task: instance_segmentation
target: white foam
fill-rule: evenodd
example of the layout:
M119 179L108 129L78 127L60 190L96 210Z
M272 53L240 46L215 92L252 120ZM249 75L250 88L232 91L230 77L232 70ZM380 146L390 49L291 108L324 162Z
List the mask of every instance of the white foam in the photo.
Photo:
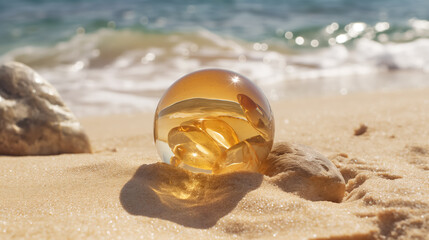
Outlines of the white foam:
M70 40L49 48L31 47L19 48L0 57L0 61L16 60L25 63L37 70L56 87L65 100L78 115L103 114L138 111L153 111L160 96L175 80L188 73L203 68L214 67L231 69L248 77L266 90L267 95L274 97L281 96L276 86L289 82L345 77L371 75L392 70L410 70L429 73L429 39L421 39L406 43L387 43L383 44L364 38L355 41L355 46L350 48L340 45L301 54L290 54L288 49L270 47L265 43L258 43L261 47L255 48L255 44L222 37L205 30L192 34L179 34L173 35L151 34L128 31L101 30L95 33L77 35ZM416 23L421 29L426 23Z

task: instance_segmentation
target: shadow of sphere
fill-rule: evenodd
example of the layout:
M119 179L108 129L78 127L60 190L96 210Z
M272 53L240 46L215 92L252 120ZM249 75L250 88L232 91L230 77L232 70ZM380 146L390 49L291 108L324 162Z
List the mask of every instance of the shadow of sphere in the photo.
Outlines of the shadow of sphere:
M186 170L162 163L154 163L156 164L143 165L138 169L134 175L123 187L120 194L120 200L123 207L129 214L158 218L168 220L188 227L199 228L208 228L214 226L218 220L233 210L241 199L249 192L257 188L261 185L264 176L258 173L244 172L237 172L228 174L216 175L212 175L200 173L193 173Z

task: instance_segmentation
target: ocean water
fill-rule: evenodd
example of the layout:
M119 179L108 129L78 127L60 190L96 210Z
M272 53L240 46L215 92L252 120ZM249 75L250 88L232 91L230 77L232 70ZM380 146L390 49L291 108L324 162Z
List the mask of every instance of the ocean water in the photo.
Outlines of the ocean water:
M22 62L34 68L54 85L75 113L79 116L144 111L153 111L164 90L177 79L190 72L205 68L226 68L243 74L260 86L271 100L337 94L347 94L363 91L379 91L429 86L429 1L371 0L354 1L346 0L246 0L192 1L160 0L16 0L12 1L0 0L0 62L13 60Z

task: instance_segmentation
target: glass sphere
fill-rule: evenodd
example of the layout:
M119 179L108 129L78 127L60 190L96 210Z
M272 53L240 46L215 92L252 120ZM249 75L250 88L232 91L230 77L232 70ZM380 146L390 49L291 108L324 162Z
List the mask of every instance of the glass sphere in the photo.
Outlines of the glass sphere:
M268 155L272 147L274 135L274 120L270 105L267 99L260 89L244 76L231 71L216 69L208 69L191 73L176 81L165 93L159 102L156 110L154 122L154 140L161 159L166 163L196 172L202 172L218 174L236 171L257 171L261 163Z

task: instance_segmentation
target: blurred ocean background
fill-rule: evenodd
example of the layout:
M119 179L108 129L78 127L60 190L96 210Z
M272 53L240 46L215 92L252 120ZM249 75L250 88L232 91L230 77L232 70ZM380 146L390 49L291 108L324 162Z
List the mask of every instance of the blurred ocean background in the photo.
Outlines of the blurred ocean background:
M133 0L0 0L0 62L15 60L31 66L56 87L64 99L78 116L145 111L154 111L159 98L167 87L183 75L202 68L226 68L243 74L260 86L271 100L328 95L342 95L365 91L386 91L429 86L429 0L287 0L221 0L217 1Z

